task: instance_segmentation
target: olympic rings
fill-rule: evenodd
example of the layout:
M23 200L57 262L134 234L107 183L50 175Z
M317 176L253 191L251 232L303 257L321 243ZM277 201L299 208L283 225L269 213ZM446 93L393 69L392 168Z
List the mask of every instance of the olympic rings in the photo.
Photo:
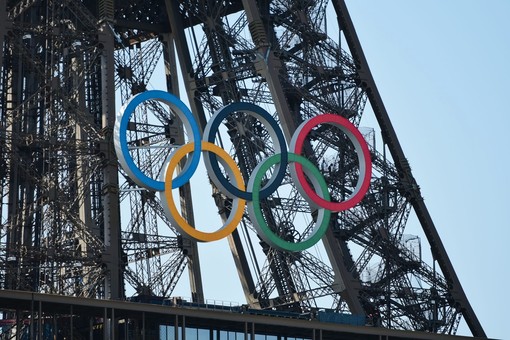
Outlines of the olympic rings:
M301 251L310 247L321 239L329 226L331 213L350 209L361 201L369 187L372 173L370 153L363 137L357 128L348 120L338 115L324 114L306 120L296 130L287 149L285 138L275 119L264 109L254 104L246 103L238 103L227 105L216 112L208 122L201 138L199 127L192 114L185 104L176 97L167 92L159 91L148 91L139 94L130 99L118 114L114 130L114 146L121 166L137 185L151 190L159 191L163 207L169 219L178 231L198 241L207 242L218 240L232 233L242 219L246 204L249 218L260 237L272 247L285 251ZM190 137L188 143L177 148L166 160L167 167L157 180L149 177L137 167L129 152L127 134L129 120L136 107L145 100L156 100L166 103L181 120ZM325 179L314 164L301 155L306 138L313 128L321 124L330 124L340 129L349 139L353 145L358 158L359 176L355 189L347 199L341 202L332 202ZM196 171L202 151L204 155L204 162L211 180L219 190L232 200L232 210L222 227L213 232L202 232L191 226L180 214L173 199L172 190L186 184ZM214 144L221 122L231 114L241 111L259 120L268 132L274 146L275 154L261 161L249 176L246 189L244 179L236 163L227 152ZM274 232L272 226L268 226L261 210L260 200L267 198L279 188L284 178L288 163L291 176L297 189L313 210L317 210L317 219L311 232L298 242L292 242ZM192 153L184 167L175 178L172 178L179 163L188 153ZM271 167L275 169L270 179L261 187L265 174ZM218 161L232 182L232 184L223 174Z
M343 117L331 114L323 114L325 115L316 116L302 123L297 129L291 140L290 147L292 151L300 155L306 137L312 128L322 123L334 125L344 132L353 144L358 157L359 169L359 175L356 187L351 195L344 202L334 202L328 201L318 196L312 189L306 180L304 176L301 164L296 164L290 168L291 178L300 184L297 188L310 204L319 206L335 212L346 210L354 206L361 201L367 191L370 184L371 174L371 161L368 147L358 129L349 121Z
M140 93L130 99L121 109L118 114L114 128L114 146L119 162L130 178L138 185L154 191L163 191L165 188L165 183L151 178L146 175L138 168L129 152L127 141L127 133L129 120L138 105L144 101L149 100L155 100L163 102L171 107L184 124L186 130L191 133L190 142L201 140L199 127L194 118L191 112L181 100L168 92L154 90ZM178 188L188 182L196 170L199 164L201 149L201 143L195 143L195 147L193 155L177 178L173 180L173 188Z
M313 231L305 240L296 243L287 241L281 238L271 230L265 221L260 208L260 199L259 195L260 184L266 171L273 165L281 161L281 154L274 154L256 166L249 180L247 189L253 192L253 200L248 202L248 211L254 226L261 238L271 246L280 249L294 252L304 250L312 246L319 241L327 230L332 212L323 208L318 209L318 214ZM322 196L326 199L330 199L327 185L324 178L316 167L307 159L302 156L292 153L288 153L289 162L297 162L305 166L304 171L311 181L314 188L319 189Z
M278 189L285 175L287 162L287 153L285 138L281 129L279 129L278 124L272 116L265 110L259 106L249 103L235 103L224 107L215 113L208 122L204 130L203 140L213 143L220 124L229 114L238 111L242 111L251 115L259 119L268 130L275 147L275 152L281 155L281 164L279 163L272 178L266 184L262 189L260 193L260 198L263 199L268 197ZM206 153L205 162L207 169L213 169L210 173L211 180L230 198L239 197L251 201L253 196L252 192L248 192L242 191L235 187L222 175L216 159L216 155L212 153Z
M169 211L168 217L175 226L181 233L186 234L199 241L208 242L218 240L227 236L236 229L243 216L246 201L239 198L233 198L232 210L226 222L218 231L211 233L202 232L189 225L179 213L175 205L172 194L172 175L180 160L188 153L194 151L194 147L193 142L180 147L173 153L173 157L171 157L166 170L165 181L165 190L159 194L164 205ZM244 182L240 171L235 162L226 151L214 144L208 142L202 141L202 150L213 152L220 157L221 162L223 166L227 171L229 176L234 179L237 186L244 190Z

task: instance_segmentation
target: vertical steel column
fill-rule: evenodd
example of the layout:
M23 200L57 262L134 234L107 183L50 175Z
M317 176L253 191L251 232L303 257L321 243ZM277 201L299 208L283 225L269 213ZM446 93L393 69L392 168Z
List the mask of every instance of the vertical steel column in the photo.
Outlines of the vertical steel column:
M286 138L289 142L296 128L300 122L296 120L296 113L291 110L282 84L280 78L281 73L283 69L283 65L281 61L274 53L271 49L271 45L265 29L264 23L261 17L257 1L243 0L243 6L248 20L250 33L257 50L257 58L254 64L258 73L266 79L276 108L280 118L280 122Z
M336 279L341 281L340 284L341 285L339 293L346 302L352 314L365 314L363 307L360 301L359 294L362 288L361 283L358 279L354 278L352 274L348 269L344 260L344 258L349 256L347 249L347 254L343 254L347 248L345 241L335 238L331 227L329 227L323 240L324 245L329 259L330 259Z
M73 313L74 313L73 309L73 305L71 303L70 308L70 338L73 339L74 337L74 329L73 331L74 326Z
M179 323L178 316L176 313L175 317L174 334L174 339L179 339L179 330L178 332L179 328Z
M104 307L103 320L103 338L105 339L109 339L111 338L109 333L110 323L108 317L107 307Z
M6 1L1 1L0 4L0 84L4 86L4 92L6 84L4 83L5 79L2 79L5 71L3 62L4 58L5 44L5 37L7 33L7 22ZM6 137L5 124L3 121L0 125L0 166L3 168L0 171L0 182L4 183L4 178L3 178L6 174L7 168L6 163L6 150L5 146L6 142L5 139ZM0 108L5 110L7 103L3 102L6 97L3 92L0 96ZM0 220L3 221L4 217L3 209L0 208ZM4 120L5 116L5 112L0 113L0 119ZM3 196L4 192L7 188L3 187L0 191L0 195ZM0 198L0 204L3 204L3 198ZM6 283L4 280L4 284ZM2 234L3 237L3 231Z
M102 145L102 151L105 158L103 172L103 185L104 243L106 247L106 251L103 255L103 260L107 269L107 278L105 284L105 298L118 299L123 297L122 274L120 228L120 210L118 176L117 159L114 151L112 134L115 122L115 95L114 72L114 42L113 33L108 23L104 22L99 30L99 40L103 45L103 49L101 58L102 94L102 130L104 138Z
M29 328L30 336L33 337L34 337L34 321L35 317L34 310L34 295L32 292L32 297L30 311L30 324Z
M240 282L244 292L247 301L251 307L260 307L260 305L257 297L254 296L255 288L255 284L249 268L247 259L246 254L242 245L241 239L237 228L228 238L229 245L232 253L237 270L239 274Z
M88 167L87 156L79 154L76 154L76 189L80 198L78 202L78 215L80 220L94 235L98 235L99 233L92 219L92 211L90 190L90 186L88 182L87 176L90 171ZM71 63L73 89L72 98L70 98L75 104L81 112L87 112L86 104L85 87L82 81L84 76L81 72L83 69L83 56L76 52L76 56L72 58ZM77 148L81 142L87 140L88 136L86 131L78 120L75 125L75 137ZM78 241L82 251L88 252L88 244L82 238Z
M193 302L204 302L204 296L197 242L189 238L182 237L187 240L183 243L183 248L188 252L184 255L188 258L188 271ZM167 90L180 98L178 79L177 63L175 55L175 39L173 34L166 34L164 37L164 55L165 67ZM195 227L195 221L192 203L191 188L189 183L179 188L181 200L181 209L183 217L191 226Z
M182 337L181 335L182 340L186 340L186 317L184 314L182 317Z
M90 317L89 320L89 340L93 340L94 338L93 329L93 325L94 327L93 322L94 318L92 317ZM42 337L41 338L42 340Z
M268 35L270 32L265 32L265 26L260 13L260 9L257 2L247 0L243 0L243 4L248 20L250 33L258 51L256 60L254 64L258 73L267 80L278 114L280 118L280 122L288 142L299 124L301 118L299 108L291 108L287 100L286 92L282 83L281 76L284 66L283 62L273 53ZM339 274L347 274L343 258L338 250L338 245L332 234L328 233L325 238L325 244L327 249L335 248L335 250L328 252L328 256L334 268L338 280L345 281L349 281L349 279ZM346 299L352 312L363 314L364 312L358 298L358 293L354 292Z
M8 195L7 218L9 222L6 232L6 242L7 246L6 259L14 254L14 250L18 247L17 243L19 238L20 233L16 227L19 219L18 202L23 204L24 200L20 197L19 182L19 172L15 161L21 158L16 152L16 146L13 138L5 144L7 144L7 149L11 151L5 156L10 158L8 161L9 166L7 170L9 173L9 179L7 191ZM20 104L23 90L20 84L21 60L16 60L10 56L12 62L12 66L4 72L9 72L9 78L4 85L4 89L7 93L5 97L6 101L4 109L4 118L6 122L6 132L14 136L21 133L19 118L15 119L13 109ZM16 269L21 261L18 257L15 261L8 261L5 277L5 287L9 289L18 289L20 283L17 279ZM6 2L2 1L4 8ZM1 38L5 39L5 35Z
M41 339L43 338L42 321L42 302L43 301L39 300L38 305L38 317L37 321L38 329L38 338Z
M175 54L175 39L172 33L162 34L163 39L163 52L165 67L165 74L167 89L167 91L171 93L180 98L179 84L178 80L179 78L177 66L177 62Z
M205 127L207 122L203 108L200 102L200 98L196 93L196 83L190 54L187 45L187 41L184 32L184 28L181 15L178 7L179 5L177 1L165 0L167 13L171 28L173 39L175 43L178 57L180 62L181 72L188 97L191 111L199 123L201 130Z
M413 176L408 162L391 123L389 116L370 70L345 2L341 0L334 0L333 4L337 15L338 22L343 32L350 51L358 69L358 74L361 82L361 86L365 89L372 108L380 126L384 142L386 143L395 163L397 169L402 178L402 182L408 183L412 189L407 194L428 240L433 254L437 260L444 275L451 285L451 294L463 315L473 335L480 337L487 337L467 298L430 215L421 195L419 188Z
M113 307L111 310L111 332L111 337L109 337L113 340L117 338L116 335L116 327L115 314L115 310Z
M142 340L145 340L146 338L146 323L145 312L142 312Z
M6 1L1 1L0 4L0 70L2 69L3 65L3 58L4 48L5 36L7 32L7 18L8 20L6 9Z
M16 310L16 322L15 339L18 340L20 339L21 331L21 320L20 318L21 310L22 309L18 308Z
M206 124L206 117L197 92L196 91L196 85L191 58L184 33L184 28L181 15L178 8L178 4L176 1L166 0L167 9L169 21L171 25L171 29L174 37L184 82L190 103L191 109L198 121L202 130ZM229 238L229 243L233 252L235 263L241 276L241 283L247 300L251 302L256 300L253 295L255 285L248 266L248 262L236 229Z

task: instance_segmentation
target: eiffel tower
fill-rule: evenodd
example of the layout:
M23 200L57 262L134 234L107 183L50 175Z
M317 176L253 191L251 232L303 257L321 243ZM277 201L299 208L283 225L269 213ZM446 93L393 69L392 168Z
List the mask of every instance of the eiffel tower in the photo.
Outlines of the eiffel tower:
M273 248L255 234L253 224L246 215L228 240L248 307L303 313L323 308L366 317L370 326L455 335L462 318L476 338L486 336L456 274L426 206L370 70L344 1L278 0L177 1L165 0L7 0L0 2L0 171L2 207L0 211L0 288L99 299L128 299L140 301L150 297L170 298L178 282L187 279L193 302L205 302L198 243L175 230L155 192L139 188L119 166L113 146L113 133L117 111L129 98L150 88L150 84L164 70L164 90L186 99L202 130L216 110L236 102L256 103L270 112L279 123L288 142L300 123L325 112L341 116L359 126L368 102L379 125L374 129L362 129L372 160L372 179L366 196L355 208L334 214L321 245L309 251L287 252ZM157 179L167 155L187 138L176 114L156 101L148 101L138 107L128 128L132 155L144 172ZM360 173L354 148L337 128L320 126L310 135L305 153L323 172L333 200L342 201L353 192ZM262 158L275 152L274 142L259 121L240 112L224 120L225 131L216 137L238 164L246 179ZM287 174L283 182L287 189L261 201L261 210L274 231L297 242L307 234L315 217ZM180 188L181 213L193 225L192 187ZM232 201L214 186L210 188L221 217L227 219ZM425 238L406 233L410 215L414 213ZM4 312L4 319L12 318L12 312Z

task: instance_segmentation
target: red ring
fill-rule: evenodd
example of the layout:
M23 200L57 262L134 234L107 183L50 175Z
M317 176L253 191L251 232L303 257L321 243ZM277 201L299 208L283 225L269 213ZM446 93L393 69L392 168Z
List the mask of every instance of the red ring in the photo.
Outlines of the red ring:
M355 191L345 201L339 202L333 202L327 201L317 195L305 178L302 165L298 163L294 163L295 174L297 178L298 185L300 185L308 199L320 207L336 212L350 209L361 201L368 190L370 183L372 170L370 154L368 147L363 137L359 131L350 121L343 117L332 114L324 114L309 119L301 124L297 129L290 143L290 150L295 153L301 155L304 142L307 136L313 128L322 123L327 123L336 126L346 133L356 149L358 149L351 136L355 138L363 154L363 159L358 153L358 158L360 165L360 176ZM360 179L363 175L362 181L360 186ZM362 173L364 169L364 176Z

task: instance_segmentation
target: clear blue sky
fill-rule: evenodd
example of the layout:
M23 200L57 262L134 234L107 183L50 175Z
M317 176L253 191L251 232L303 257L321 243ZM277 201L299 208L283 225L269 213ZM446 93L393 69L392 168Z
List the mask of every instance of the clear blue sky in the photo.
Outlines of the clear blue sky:
M385 0L347 0L348 6L364 50L387 109L439 233L469 299L488 336L503 339L509 338L508 313L510 298L507 289L510 279L510 237L508 212L510 208L510 181L506 173L509 162L506 156L510 147L509 137L510 113L506 100L510 97L510 65L510 0ZM206 298L243 302L242 292L226 240L201 245L200 250ZM186 280L181 280L173 295L189 296ZM470 335L466 325L461 325L459 335ZM366 123L372 123L367 113Z
M425 0L388 0L384 1L352 0L347 3L365 53L391 119L443 242L469 299L488 336L503 339L510 339L509 313L510 299L507 291L510 279L510 220L510 180L507 173L508 167L510 112L507 101L510 96L510 1L506 0ZM464 326L458 333L470 334Z

